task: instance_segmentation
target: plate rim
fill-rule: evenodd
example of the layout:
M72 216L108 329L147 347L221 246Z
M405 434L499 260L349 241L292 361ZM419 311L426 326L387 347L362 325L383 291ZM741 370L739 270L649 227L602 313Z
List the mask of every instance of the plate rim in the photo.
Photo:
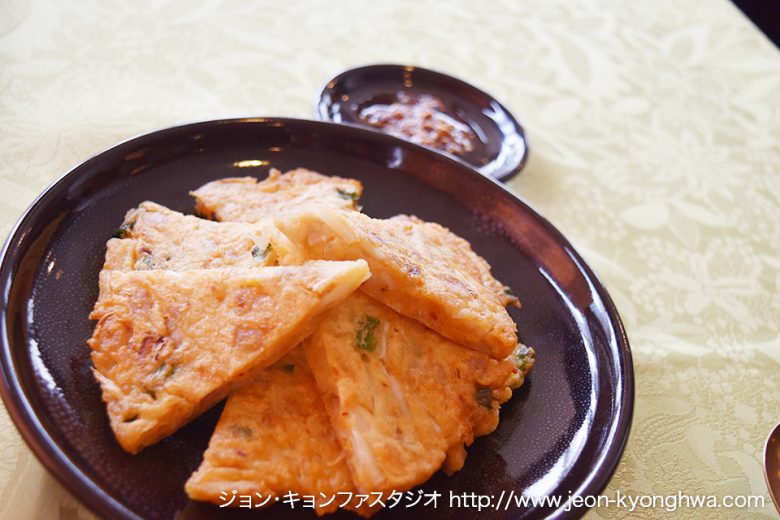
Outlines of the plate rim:
M537 221L572 257L587 277L604 305L609 323L615 334L616 349L608 350L618 356L611 360L617 367L616 373L624 384L616 389L616 419L610 423L604 452L597 462L588 469L586 478L580 483L575 494L584 495L598 495L606 488L622 459L632 426L635 401L635 379L633 359L627 334L615 304L598 276L562 233L530 204L495 178L484 175L461 161L418 144L358 125L285 117L237 117L195 121L161 127L154 130L135 134L100 150L66 171L50 183L24 210L11 228L0 252L0 287L3 291L0 314L0 396L11 419L26 444L46 469L71 493L98 515L107 518L142 519L85 474L73 459L48 433L39 420L34 408L20 382L13 358L14 347L9 340L8 321L8 310L14 276L13 261L18 254L19 242L26 237L19 233L35 211L69 181L77 178L83 169L121 146L173 132L197 128L223 125L252 124L281 126L294 125L321 127L336 126L346 131L372 134L374 139L385 140L398 146L413 148L455 165L484 182L491 184L516 204L526 207ZM564 511L565 502L551 513L549 518L579 518L591 508L580 508Z
M474 91L495 102L503 111L517 131L523 142L524 150L518 162L511 168L489 174L482 173L480 167L462 160L457 156L429 146L416 143L410 140L402 139L454 160L486 177L500 181L506 182L520 174L526 165L530 154L530 148L529 139L524 127L513 113L498 99L481 88L456 76L426 67L383 62L352 67L341 70L322 83L315 98L313 106L314 117L319 121L350 125L380 133L387 134L384 130L353 122L337 122L332 120L327 113L322 112L321 103L325 93L332 90L327 85L349 74L370 69L390 68L397 69L410 68L460 84Z

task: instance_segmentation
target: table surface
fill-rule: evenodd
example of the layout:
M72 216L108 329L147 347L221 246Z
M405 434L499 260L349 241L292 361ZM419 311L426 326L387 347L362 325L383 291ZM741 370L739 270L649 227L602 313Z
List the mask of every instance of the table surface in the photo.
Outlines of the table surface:
M526 169L508 185L555 224L595 268L619 308L632 344L636 374L636 404L631 440L605 495L767 495L761 464L762 445L770 427L780 419L780 97L780 52L726 0L688 1L546 0L438 3L429 1L377 2L239 2L130 1L54 3L0 0L0 234L5 237L23 210L48 183L89 156L128 136L181 122L245 115L311 117L314 97L323 81L342 69L369 63L408 63L436 69L467 79L502 100L525 125L532 148ZM0 407L0 518L81 519L94 516L41 467ZM768 498L764 508L741 511L722 509L685 510L686 516L704 518L775 517ZM592 518L628 516L628 510L613 507L589 512ZM660 509L635 512L650 519L672 514Z

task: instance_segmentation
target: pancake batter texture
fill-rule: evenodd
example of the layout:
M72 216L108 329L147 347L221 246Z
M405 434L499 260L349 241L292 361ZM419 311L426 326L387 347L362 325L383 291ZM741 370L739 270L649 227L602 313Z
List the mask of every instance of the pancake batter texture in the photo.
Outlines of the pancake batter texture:
M494 278L487 262L473 251L469 243L442 226L405 215L377 220L361 213L358 200L364 189L358 180L323 175L301 168L284 173L272 169L267 179L231 178L213 181L192 192L198 216L186 215L147 200L131 211L108 244L98 300L90 317L97 321L90 344L94 375L100 383L111 426L120 445L132 454L168 436L227 396L227 401L202 462L184 486L191 499L221 504L226 490L277 497L289 492L317 497L315 512L321 516L342 505L326 498L340 492L382 494L411 489L441 469L449 475L461 469L473 438L493 432L499 423L500 406L520 387L535 361L535 351L518 343L516 327L505 306L520 304L512 291ZM343 506L367 518L379 509L353 500Z

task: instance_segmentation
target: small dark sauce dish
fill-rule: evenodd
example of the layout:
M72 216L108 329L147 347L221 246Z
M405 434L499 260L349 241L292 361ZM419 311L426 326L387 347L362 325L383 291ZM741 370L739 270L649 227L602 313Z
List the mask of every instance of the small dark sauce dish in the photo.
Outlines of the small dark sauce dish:
M379 105L389 105L400 101L400 95L415 98L431 96L441 103L444 113L468 126L474 132L473 147L470 151L455 155L430 146L433 150L460 161L489 177L505 181L519 173L527 160L528 146L524 131L512 114L500 103L490 95L463 81L441 73L414 66L392 65L370 65L345 71L326 83L316 101L315 112L319 120L355 124L382 131L379 127L369 125L361 114L368 107Z

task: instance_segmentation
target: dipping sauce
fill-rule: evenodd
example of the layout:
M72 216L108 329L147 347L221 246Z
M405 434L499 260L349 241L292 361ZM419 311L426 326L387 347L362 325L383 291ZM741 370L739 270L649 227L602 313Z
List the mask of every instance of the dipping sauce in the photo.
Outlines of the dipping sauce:
M363 122L393 135L452 154L461 155L473 150L477 135L469 126L446 113L444 104L438 99L430 95L411 96L400 92L395 103L389 104L376 104L365 107L360 111L359 116Z

